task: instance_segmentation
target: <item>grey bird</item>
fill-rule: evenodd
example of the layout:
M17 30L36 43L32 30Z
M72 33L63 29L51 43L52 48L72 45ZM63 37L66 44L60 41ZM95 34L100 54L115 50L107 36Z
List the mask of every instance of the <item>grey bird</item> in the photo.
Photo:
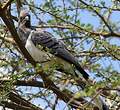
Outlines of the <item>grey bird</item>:
M63 69L65 69L67 71L72 71L70 72L71 74L73 73L77 76L75 77L79 77L79 75L74 71L73 66L73 64L76 68L82 75L86 81L90 84L95 82L89 78L89 76L84 70L81 66L78 61L68 50L64 43L58 40L50 33L44 30L38 30L32 27L31 25L30 16L28 12L24 10L20 13L18 28L18 30L17 28L18 34L22 42L25 46L25 47L29 53L33 58L36 62L38 62L42 63L46 65L46 62L49 62L47 66L52 65L55 63L59 64L61 65L62 63ZM98 97L98 100L94 100L99 102L98 103L99 107L103 109L104 110L109 110L106 104ZM79 80L80 84L83 90L85 87L85 83ZM49 51L44 51L43 47L49 49ZM39 44L39 49L38 47Z
M58 40L50 33L44 30L38 30L32 27L31 24L30 15L29 13L25 11L21 11L19 19L18 30L18 35L19 35L21 40L25 46L28 51L31 55L35 61L42 62L49 60L50 60L54 57L56 57L58 61L58 58L61 63L60 58L63 62L64 60L63 65L65 67L67 63L74 65L77 70L81 73L85 80L89 81L89 76L87 72L83 69L76 58L69 52L64 43ZM44 48L46 48L50 51L44 51ZM39 45L40 45L40 48L36 47ZM80 75L76 74L77 77Z

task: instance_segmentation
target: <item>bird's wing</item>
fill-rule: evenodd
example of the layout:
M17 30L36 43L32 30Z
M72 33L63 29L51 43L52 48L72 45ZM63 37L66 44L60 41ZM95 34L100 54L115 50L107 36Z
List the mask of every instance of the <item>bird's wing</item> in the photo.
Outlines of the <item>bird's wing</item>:
M60 58L65 59L63 60L70 62L68 63L74 64L74 65L78 71L82 74L85 79L88 79L89 77L89 76L80 65L78 61L66 48L62 43L57 40L58 39L53 38L54 36L48 32L44 31L38 32L40 31L35 31L34 34L31 39L32 39L32 42L36 45L40 45L44 47L46 47L51 51L49 52Z
M52 37L54 36L48 32L44 31L38 32L39 31L35 31L34 34L31 39L32 39L32 40L35 45L40 45L44 47L47 47L50 51L50 52L56 56L57 56L73 64L77 61L75 57L66 49L65 45L62 44L64 43L62 43L58 40Z
M77 59L67 50L65 45L56 39L55 39L53 35L48 32L44 31L34 31L34 32L31 37L31 41L32 41L34 45L40 45L46 48L47 47L49 49L50 53L51 53L60 58L63 59L68 62L72 64L74 64L74 65L78 71L82 74L85 79L88 79L89 77L89 76L80 65ZM25 32L22 30L24 32L20 32L19 30L19 35L21 36L21 40L24 42L27 42L22 39L27 37L27 39L29 35L32 30L33 29L26 29Z

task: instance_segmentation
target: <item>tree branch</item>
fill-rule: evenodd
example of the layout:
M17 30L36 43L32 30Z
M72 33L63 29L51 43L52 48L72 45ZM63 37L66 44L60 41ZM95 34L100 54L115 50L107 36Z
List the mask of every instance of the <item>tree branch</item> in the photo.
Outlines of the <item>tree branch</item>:
M43 110L41 108L34 105L26 100L22 98L21 97L21 96L11 91L12 92L9 92L7 96L10 101L2 101L1 100L0 105L6 107L13 109L22 110ZM3 88L1 87L1 89L5 89Z
M45 73L42 72L44 71L40 71L37 73L35 74L39 74L42 78L44 82L45 83L38 81L25 81L21 80L23 81L18 80L12 83L15 85L20 86L25 86L40 87L49 89L53 91L53 93L55 93L59 99L61 99L67 103L70 101L73 96L72 94L69 94L64 91L65 92L60 91L60 90L49 78ZM87 103L87 102L84 98L80 97L77 99L72 100L69 104L74 108L80 107L78 106L81 104ZM3 84L10 81L12 80L0 80L0 83ZM14 102L14 98L16 101L15 97L11 100ZM14 95L11 95L11 99L13 96Z
M21 97L21 96L13 92L10 92L9 95L9 99L13 102L19 105L20 105L31 108L31 110L43 110L41 108L37 107L26 100L22 98Z
M5 105L3 106L14 110L43 110L41 109L34 109L27 106L24 106L20 104L17 104L13 102L3 101L0 102L3 104L0 104L1 106Z
M104 23L112 34L113 32L113 31L106 21L104 17L99 13L91 6L82 0L77 0L79 1L88 7L94 12L97 13L95 14L99 16L99 17Z
M1 7L3 8L1 9L6 10L9 5L10 7L10 4L15 0L9 0L4 4L5 5Z

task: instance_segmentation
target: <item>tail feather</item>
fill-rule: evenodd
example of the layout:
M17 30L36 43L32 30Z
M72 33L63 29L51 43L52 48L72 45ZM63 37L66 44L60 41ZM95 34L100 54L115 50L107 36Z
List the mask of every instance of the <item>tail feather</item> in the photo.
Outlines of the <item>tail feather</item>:
M87 80L89 79L89 76L87 72L85 72L85 71L80 65L78 62L75 62L74 64L77 70L81 73L83 77Z
M70 52L63 48L57 48L56 50L56 54L55 55L67 61L72 64L74 64L74 65L76 68L83 76L86 80L89 79L89 76L80 65L78 61Z

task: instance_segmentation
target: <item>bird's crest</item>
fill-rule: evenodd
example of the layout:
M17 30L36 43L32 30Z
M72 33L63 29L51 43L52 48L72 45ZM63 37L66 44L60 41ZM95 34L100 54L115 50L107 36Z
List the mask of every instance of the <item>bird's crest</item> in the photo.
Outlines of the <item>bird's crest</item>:
M25 17L27 15L29 15L29 11L27 10L21 10L20 15L20 16Z

